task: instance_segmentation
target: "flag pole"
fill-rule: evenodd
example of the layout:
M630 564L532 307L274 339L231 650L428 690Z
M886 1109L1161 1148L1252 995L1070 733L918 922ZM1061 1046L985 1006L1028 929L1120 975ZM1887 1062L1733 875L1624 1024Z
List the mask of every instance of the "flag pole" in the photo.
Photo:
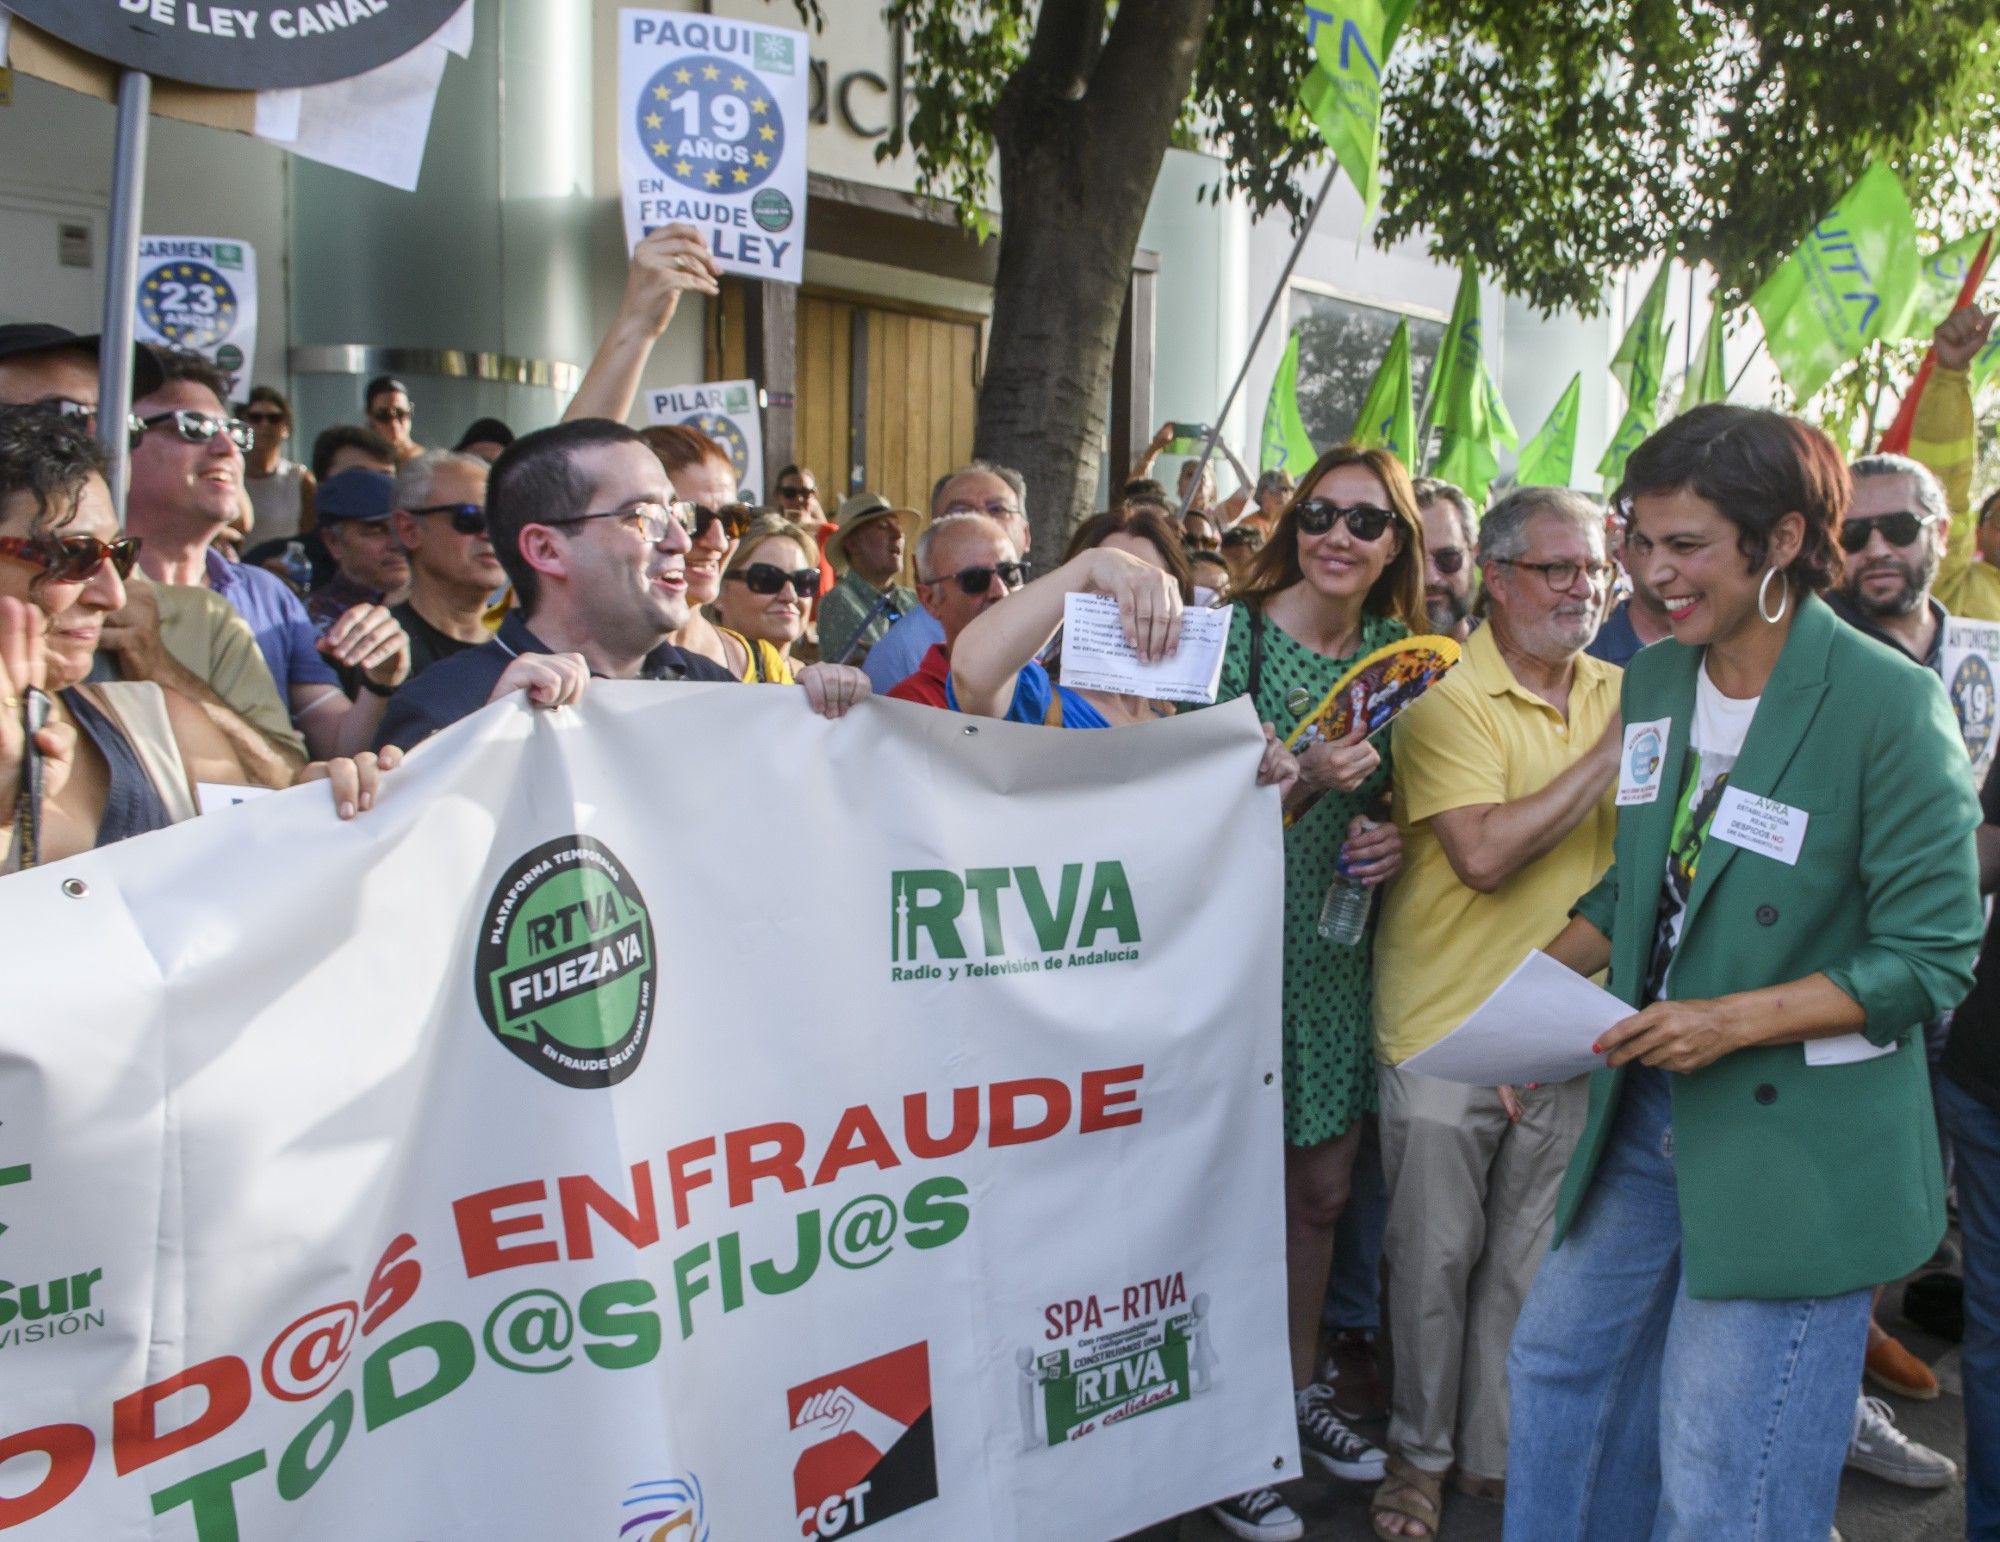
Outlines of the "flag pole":
M1240 368L1220 410L1215 417L1197 462L1195 471L1181 497L1176 516L1177 526L1184 520L1220 438L1223 424L1247 378L1248 372L1271 321L1286 292L1287 286L1322 207L1331 193L1339 168L1337 160L1329 168L1319 193L1308 211L1256 329Z
M130 454L127 423L131 408L136 324L136 296L152 80L144 71L126 69L120 73L107 243L106 273L99 353L99 407L96 430L107 462L106 477L122 525Z

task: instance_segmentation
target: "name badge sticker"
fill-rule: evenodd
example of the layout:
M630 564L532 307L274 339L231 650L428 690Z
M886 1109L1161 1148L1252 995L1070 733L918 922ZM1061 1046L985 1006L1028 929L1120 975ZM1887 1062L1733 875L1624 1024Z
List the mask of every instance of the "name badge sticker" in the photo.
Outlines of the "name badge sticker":
M1619 767L1619 784L1615 803L1620 806L1653 803L1660 794L1665 755L1671 724L1670 717L1628 725L1625 729Z
M1710 836L1793 866L1798 862L1810 817L1807 812L1775 800L1748 794L1730 786L1719 800L1710 829Z

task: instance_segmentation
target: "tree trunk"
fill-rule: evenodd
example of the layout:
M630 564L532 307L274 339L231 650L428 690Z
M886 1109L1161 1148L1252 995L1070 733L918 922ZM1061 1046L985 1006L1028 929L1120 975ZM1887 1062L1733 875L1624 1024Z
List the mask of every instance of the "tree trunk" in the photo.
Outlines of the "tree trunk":
M1070 529L1093 508L1103 458L1116 333L1131 266L1146 209L1192 74L1215 0L1127 0L1106 36L1103 0L1047 0L1028 59L1003 90L994 125L1000 167L1001 227L991 344L979 398L975 442L977 455L1017 468L1026 476L1035 558L1045 571L1059 559Z

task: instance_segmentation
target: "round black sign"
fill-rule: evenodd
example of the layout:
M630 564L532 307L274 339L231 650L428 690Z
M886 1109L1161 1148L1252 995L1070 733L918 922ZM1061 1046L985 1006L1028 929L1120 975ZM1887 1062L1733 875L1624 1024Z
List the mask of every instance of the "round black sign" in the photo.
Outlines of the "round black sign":
M253 90L312 85L353 77L410 51L439 29L458 10L461 0L7 0L9 10L62 39L117 64L161 77L217 88Z

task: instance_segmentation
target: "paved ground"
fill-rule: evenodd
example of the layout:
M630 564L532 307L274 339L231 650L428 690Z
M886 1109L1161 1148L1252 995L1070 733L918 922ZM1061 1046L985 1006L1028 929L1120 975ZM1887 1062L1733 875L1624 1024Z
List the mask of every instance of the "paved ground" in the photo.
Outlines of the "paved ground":
M1964 1537L1962 1484L1928 1493L1899 1488L1851 1471L1844 1478L1837 1522L1846 1542L1957 1542ZM1901 1285L1885 1293L1882 1319L1913 1352L1932 1366L1941 1384L1940 1396L1927 1404L1889 1397L1900 1428L1963 1465L1964 1439L1957 1346L1924 1334L1901 1318ZM1367 1509L1368 1487L1307 1479L1284 1487L1285 1497L1307 1522L1306 1542L1374 1542ZM1502 1535L1500 1507L1447 1491L1440 1542L1498 1542ZM1232 1542L1230 1536L1203 1513L1149 1529L1127 1542Z

